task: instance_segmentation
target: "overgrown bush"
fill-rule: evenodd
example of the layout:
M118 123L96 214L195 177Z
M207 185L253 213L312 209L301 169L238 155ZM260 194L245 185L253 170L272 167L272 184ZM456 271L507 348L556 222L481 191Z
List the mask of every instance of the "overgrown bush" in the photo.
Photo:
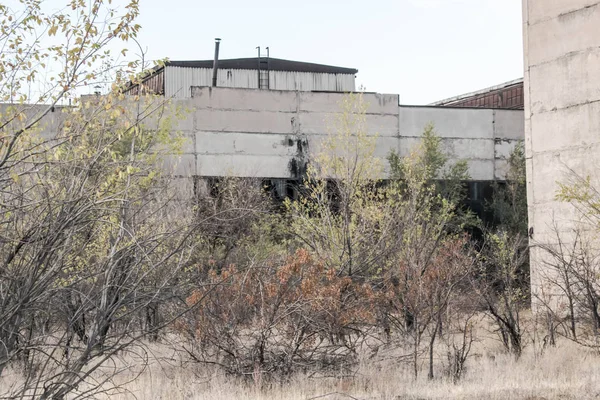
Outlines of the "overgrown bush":
M228 373L240 376L288 377L295 372L314 372L326 370L337 370L350 365L374 320L372 303L373 291L367 286L353 281L348 277L339 275L332 269L326 270L323 263L313 258L307 250L300 249L281 264L274 260L241 268L232 265L220 272L211 270L208 284L193 293L187 300L190 306L203 302L197 312L177 324L177 329L186 334L189 341L188 353L197 361L220 366Z

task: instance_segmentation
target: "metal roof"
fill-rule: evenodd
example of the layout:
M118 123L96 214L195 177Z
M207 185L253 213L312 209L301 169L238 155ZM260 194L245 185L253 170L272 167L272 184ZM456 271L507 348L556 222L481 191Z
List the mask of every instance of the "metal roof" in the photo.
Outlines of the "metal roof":
M522 77L518 79L514 80L490 87L476 91L456 96L442 100L429 104L433 106L439 106L455 102L472 97L485 94L491 92L518 85L522 85L524 80Z
M312 63L303 62L274 58L268 58L269 66L269 70L278 71L306 72L319 73L344 74L356 74L359 70L352 68L348 68ZM219 69L239 69L254 70L258 69L259 58L255 57L253 58L223 59L219 59ZM171 66L189 68L213 68L213 60L199 60L177 61L172 60L165 63L166 66ZM264 61L267 58L260 58Z

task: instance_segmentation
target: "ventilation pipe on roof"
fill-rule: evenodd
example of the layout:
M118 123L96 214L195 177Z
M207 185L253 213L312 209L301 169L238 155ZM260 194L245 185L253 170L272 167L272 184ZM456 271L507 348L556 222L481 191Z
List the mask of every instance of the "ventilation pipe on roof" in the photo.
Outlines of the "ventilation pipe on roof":
M215 52L213 66L213 73L212 86L215 87L217 86L217 73L218 69L219 53L219 48L221 39L219 38L215 38Z

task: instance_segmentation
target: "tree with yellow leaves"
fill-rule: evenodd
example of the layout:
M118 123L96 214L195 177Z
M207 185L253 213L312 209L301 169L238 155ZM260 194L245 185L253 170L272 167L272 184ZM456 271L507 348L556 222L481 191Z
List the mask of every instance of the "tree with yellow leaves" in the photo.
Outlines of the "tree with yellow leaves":
M126 351L148 334L153 335L170 319L156 320L151 311L180 295L177 280L191 253L190 227L178 202L173 202L174 192L167 174L163 174L163 156L177 151L178 140L171 132L172 121L163 112L168 105L164 100L147 96L130 100L121 94L117 81L106 95L77 100L67 107L59 106L62 100L76 95L80 88L119 68L112 60L109 47L134 40L140 27L134 22L138 14L138 2L133 0L119 8L104 0L69 1L63 10L55 13L45 13L43 1L22 1L16 9L0 5L0 39L5 50L0 57L0 96L5 103L0 114L0 354L0 380L9 368L25 371L15 387L0 387L0 396L62 399L71 394L88 396L105 389L103 385L120 369L99 376L95 373L119 352ZM125 64L118 75L128 78L135 64Z
M380 184L383 173L382 160L375 157L376 134L368 132L366 121L366 110L368 106L361 93L346 95L340 105L341 111L333 123L332 132L322 141L319 151L308 166L302 196L296 201L287 200L286 206L292 219L292 231L295 238L310 249L340 274L358 278L378 274L377 270L385 261L390 245L389 240L392 236L389 214L391 212Z

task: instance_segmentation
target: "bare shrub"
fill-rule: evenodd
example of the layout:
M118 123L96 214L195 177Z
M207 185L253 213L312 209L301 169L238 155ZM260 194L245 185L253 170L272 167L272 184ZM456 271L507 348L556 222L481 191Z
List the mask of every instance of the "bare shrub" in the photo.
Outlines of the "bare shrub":
M224 177L219 179L198 179L194 211L196 220L199 224L198 229L197 240L203 244L196 255L198 263L206 265L211 262L214 269L225 268L231 263L245 262L247 250L251 251L250 247L262 236L275 241L277 234L269 229L271 220L275 220L279 217L274 213L275 209L267 194L261 186L260 180L253 178ZM261 232L256 232L259 225Z
M486 241L478 259L478 272L471 277L472 287L478 297L480 306L492 319L495 323L497 333L506 350L519 357L525 344L523 340L523 328L521 320L521 313L529 304L530 294L525 288L523 281L528 279L527 271L522 267L527 263L528 255L523 249L527 248L525 238L518 234L513 235L505 231L486 234Z
M600 290L598 277L600 272L600 265L598 256L592 245L589 233L583 232L581 227L576 228L568 234L559 232L555 225L555 243L538 245L544 254L543 263L544 269L540 272L541 278L541 284L538 290L537 303L547 315L548 321L548 336L554 340L555 334L567 337L586 346L597 346L600 333L600 318L599 314Z
M195 313L177 324L178 330L187 335L190 345L187 349L194 359L201 362L218 365L230 374L248 377L264 376L265 380L276 377L288 377L295 372L316 372L326 370L337 370L348 365L353 360L373 318L370 300L373 295L370 288L357 284L347 277L340 277L332 270L326 270L323 263L316 260L305 250L299 250L281 265L274 261L259 265L250 265L241 270L232 265L219 273L213 270L210 274L210 284L220 284L213 288L209 286L199 289L187 299L189 305L193 305L200 299L204 299L203 306Z
M461 294L460 290L466 285L468 276L472 271L473 262L465 250L466 238L457 238L453 240L448 240L434 249L432 255L426 252L422 253L422 258L400 264L395 278L390 279L386 291L385 298L390 309L387 317L396 332L405 337L411 338L412 346L412 363L414 376L418 376L419 358L422 351L422 340L427 337L428 363L429 367L428 375L431 380L434 376L433 371L433 353L436 339L442 335L449 304L454 301L456 307L460 304L454 300Z

